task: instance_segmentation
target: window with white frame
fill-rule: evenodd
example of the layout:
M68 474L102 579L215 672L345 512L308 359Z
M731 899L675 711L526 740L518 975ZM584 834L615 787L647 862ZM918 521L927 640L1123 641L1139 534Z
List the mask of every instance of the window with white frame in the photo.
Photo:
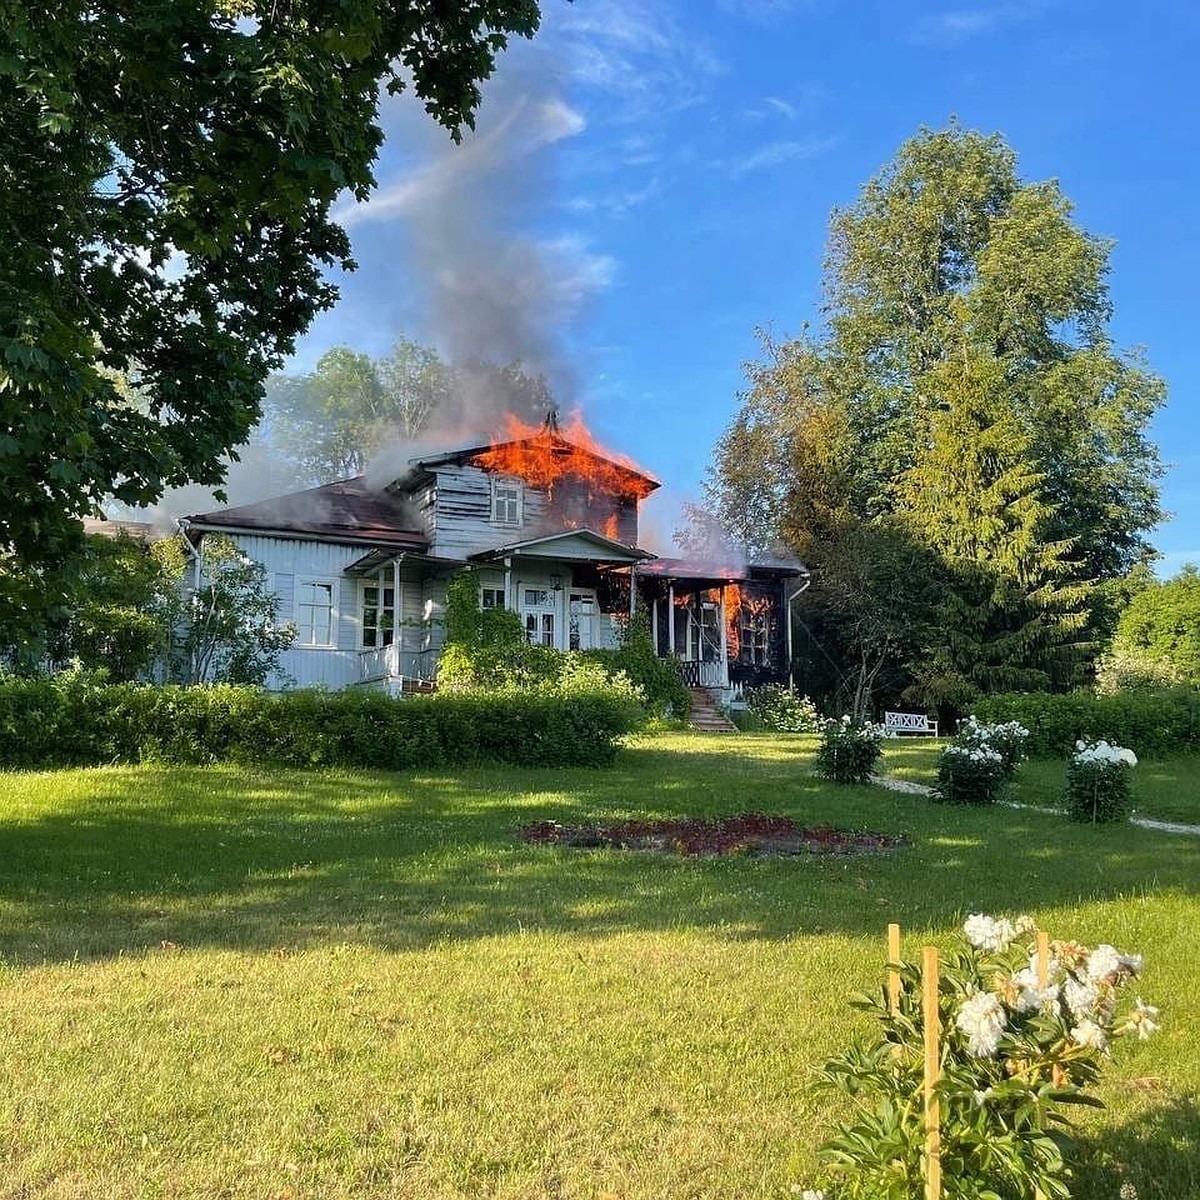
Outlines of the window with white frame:
M393 587L372 584L362 586L362 648L376 648L392 645L395 634L395 591Z
M482 587L481 592L481 606L482 610L502 609L506 607L503 587Z
M296 645L303 647L331 647L335 645L336 610L334 600L335 581L316 579L300 579L297 588L296 617L297 632Z
M491 519L493 523L504 525L520 525L522 520L523 486L519 480L493 477L491 483Z

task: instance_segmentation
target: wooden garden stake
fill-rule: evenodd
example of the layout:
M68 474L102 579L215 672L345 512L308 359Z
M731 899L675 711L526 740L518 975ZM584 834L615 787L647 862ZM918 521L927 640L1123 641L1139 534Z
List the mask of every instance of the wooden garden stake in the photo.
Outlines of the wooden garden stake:
M1037 935L1037 957L1036 976L1039 990L1044 990L1048 986L1050 953L1049 948L1049 935L1044 931L1039 931ZM1034 1196L1036 1200L1045 1200L1044 1194L1040 1188L1035 1188Z
M893 966L889 966L887 988L889 1013L893 1016L898 1015L900 1007L901 981L899 970ZM888 961L890 965L900 962L900 926L896 923L890 923L887 931L888 949Z
M925 1200L941 1200L940 1138L940 1105L935 1090L940 1074L940 1032L938 966L938 953L935 947L925 946L923 950L923 1020L924 1042L924 1114L925 1136Z

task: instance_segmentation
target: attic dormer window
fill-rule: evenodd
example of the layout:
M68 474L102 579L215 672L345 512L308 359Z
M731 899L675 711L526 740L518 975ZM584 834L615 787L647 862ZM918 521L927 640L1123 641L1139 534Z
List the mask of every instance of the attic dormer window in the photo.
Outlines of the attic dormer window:
M491 484L491 519L494 524L516 526L520 525L522 520L523 486L519 480L493 477Z

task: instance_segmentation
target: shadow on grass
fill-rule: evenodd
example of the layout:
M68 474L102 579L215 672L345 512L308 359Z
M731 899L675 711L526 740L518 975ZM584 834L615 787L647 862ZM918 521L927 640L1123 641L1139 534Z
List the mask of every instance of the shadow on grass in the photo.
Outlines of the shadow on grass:
M1071 1193L1080 1200L1118 1200L1122 1184L1132 1184L1138 1200L1182 1200L1200 1198L1200 1108L1195 1099L1184 1098L1168 1105L1145 1110L1101 1137L1079 1141L1074 1158L1076 1174Z
M434 941L540 930L596 935L623 930L701 928L733 938L783 938L799 933L876 934L888 919L914 929L945 926L970 909L1019 910L1151 892L1194 893L1200 883L1200 847L1143 831L1083 828L1040 815L952 808L873 788L836 788L805 773L805 752L767 740L741 749L721 743L690 742L686 750L636 745L610 771L473 769L459 772L323 773L237 769L118 769L6 777L9 802L0 809L0 955L15 964L141 952L161 944L265 949L352 940L398 949L423 947ZM534 820L725 814L749 810L786 813L800 820L911 835L912 849L881 856L792 860L709 860L529 847L517 840L518 827Z

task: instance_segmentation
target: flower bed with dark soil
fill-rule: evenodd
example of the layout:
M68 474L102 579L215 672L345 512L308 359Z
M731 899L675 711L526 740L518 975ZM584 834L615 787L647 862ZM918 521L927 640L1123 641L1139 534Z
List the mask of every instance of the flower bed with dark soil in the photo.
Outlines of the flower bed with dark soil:
M805 827L785 816L750 813L725 818L687 818L667 820L633 820L608 824L601 823L569 825L544 820L521 828L520 839L530 844L585 849L606 848L691 856L742 855L750 857L777 857L815 855L841 856L886 851L910 845L907 837L821 826Z

